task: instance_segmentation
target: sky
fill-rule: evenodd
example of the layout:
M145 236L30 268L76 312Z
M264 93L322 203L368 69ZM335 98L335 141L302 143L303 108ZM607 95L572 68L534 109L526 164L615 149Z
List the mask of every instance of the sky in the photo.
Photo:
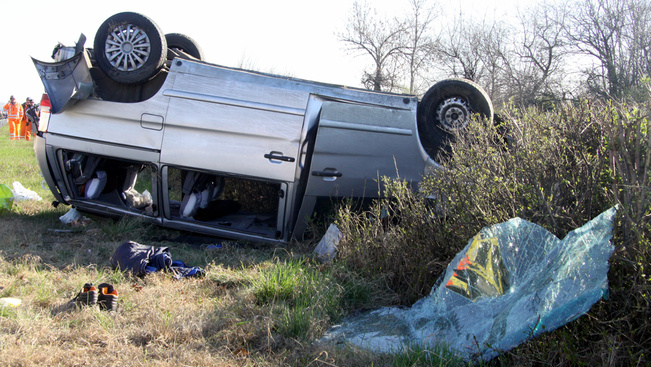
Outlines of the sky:
M365 57L347 52L342 42L337 40L337 34L344 31L354 0L309 1L305 0L249 0L245 1L221 0L204 1L186 0L171 8L171 2L147 0L109 1L82 6L91 2L64 0L33 0L24 5L13 4L14 11L3 11L0 26L3 42L0 70L0 101L7 100L13 94L21 104L28 96L38 102L44 89L30 57L50 62L53 48L59 42L72 47L83 32L87 38L86 47L92 47L95 32L102 22L114 14L125 11L139 12L152 19L164 33L182 33L194 39L204 51L205 61L221 65L234 67L243 66L256 70L323 82L359 87L362 73L368 61ZM459 13L494 14L498 16L514 16L516 0L447 0L443 6L450 15ZM408 9L408 0L367 0L372 7L389 14L398 15Z

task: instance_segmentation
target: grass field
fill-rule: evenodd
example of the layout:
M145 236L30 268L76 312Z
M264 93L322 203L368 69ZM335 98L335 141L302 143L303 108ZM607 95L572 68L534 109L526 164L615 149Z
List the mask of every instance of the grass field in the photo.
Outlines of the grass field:
M442 173L425 178L421 189L442 199L433 206L399 180L386 185L389 199L373 203L367 212L348 204L338 208L333 219L344 233L335 262L325 265L314 260L312 250L329 222L316 225L316 240L279 246L223 240L153 227L132 219L115 220L92 216L87 226L72 228L59 220L71 207L50 205L54 199L44 184L30 141L9 141L7 125L0 128L0 182L11 187L15 180L44 198L40 201L16 201L10 213L0 214L0 296L21 299L19 307L0 307L0 366L56 365L167 366L422 366L488 365L495 366L651 366L651 287L647 273L651 256L651 192L651 136L647 128L648 108L588 101L546 110L505 111L506 130L511 132L506 150L501 130L482 124L470 124L468 138L458 139ZM481 228L518 216L545 227L560 238L615 204L621 205L612 242L616 249L610 260L609 297L594 304L589 313L550 333L545 333L487 363L462 362L443 349L414 346L394 354L383 354L317 342L325 331L348 315L384 306L408 306L428 293L451 259ZM140 278L111 269L109 260L114 250L127 239L147 245L169 247L173 259L205 269L206 277L175 280L168 274L156 273ZM69 301L88 283L112 283L120 294L117 312L71 307Z

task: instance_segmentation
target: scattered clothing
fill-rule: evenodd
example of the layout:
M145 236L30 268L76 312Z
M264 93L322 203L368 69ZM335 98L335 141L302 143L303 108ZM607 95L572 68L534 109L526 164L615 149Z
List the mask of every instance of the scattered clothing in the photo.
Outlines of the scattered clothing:
M114 268L124 271L131 271L134 275L142 277L149 273L163 271L173 273L175 278L179 279L187 277L200 277L206 274L201 268L188 266L181 261L173 261L168 247L158 247L145 245L132 241L127 241L119 246L114 252L111 259L111 263Z

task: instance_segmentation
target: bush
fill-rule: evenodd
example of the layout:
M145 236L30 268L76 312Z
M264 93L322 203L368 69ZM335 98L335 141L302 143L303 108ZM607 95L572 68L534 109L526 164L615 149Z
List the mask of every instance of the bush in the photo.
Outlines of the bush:
M599 117L604 112L589 103L584 103L575 106L565 105L551 111L507 109L504 114L506 120L502 126L488 126L480 122L471 123L468 133L459 137L453 148L453 155L445 162L445 169L426 179L424 184L425 190L443 199L440 203L449 217L461 221L477 230L487 225L502 222L514 217L520 217L539 224L562 238L566 233L582 225L612 205L605 189L611 183L605 164L607 158L603 124Z
M651 261L649 222L649 165L651 161L651 137L647 130L648 108L636 105L585 101L580 103L562 105L550 110L505 108L502 125L494 126L475 120L463 135L457 137L449 155L441 158L443 167L424 179L418 193L409 190L406 182L385 180L386 195L362 213L355 212L350 204L339 209L337 223L344 234L339 246L340 257L367 277L382 278L399 297L396 303L409 305L428 293L451 259L483 227L518 217L537 223L561 238L617 203L620 209L613 240L616 250L611 260L610 283L610 299L593 307L589 318L582 318L549 335L545 335L501 357L503 363L534 364L537 359L552 364L599 363L607 358L615 364L643 364L648 361L647 350L651 350L650 318L651 314L651 294L646 267Z
M391 180L385 178L383 181L386 198L374 201L368 210L358 212L352 203L347 203L338 211L336 223L342 232L343 237L338 246L339 257L349 266L358 271L365 277L383 281L388 289L400 297L387 297L387 303L392 304L410 305L429 293L435 281L458 250L457 244L463 240L458 234L454 223L443 220L437 215L435 209L422 194L413 192L405 181Z

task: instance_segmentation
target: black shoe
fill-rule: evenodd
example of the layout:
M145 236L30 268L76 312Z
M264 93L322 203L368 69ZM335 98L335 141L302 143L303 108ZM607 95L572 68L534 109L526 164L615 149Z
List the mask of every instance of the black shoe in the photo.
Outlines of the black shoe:
M98 301L101 311L102 310L112 311L117 309L118 293L111 284L106 283L102 283L97 287L99 288Z
M83 306L92 306L97 304L98 298L98 292L96 288L90 283L86 283L76 297L73 299L77 307L79 308Z

